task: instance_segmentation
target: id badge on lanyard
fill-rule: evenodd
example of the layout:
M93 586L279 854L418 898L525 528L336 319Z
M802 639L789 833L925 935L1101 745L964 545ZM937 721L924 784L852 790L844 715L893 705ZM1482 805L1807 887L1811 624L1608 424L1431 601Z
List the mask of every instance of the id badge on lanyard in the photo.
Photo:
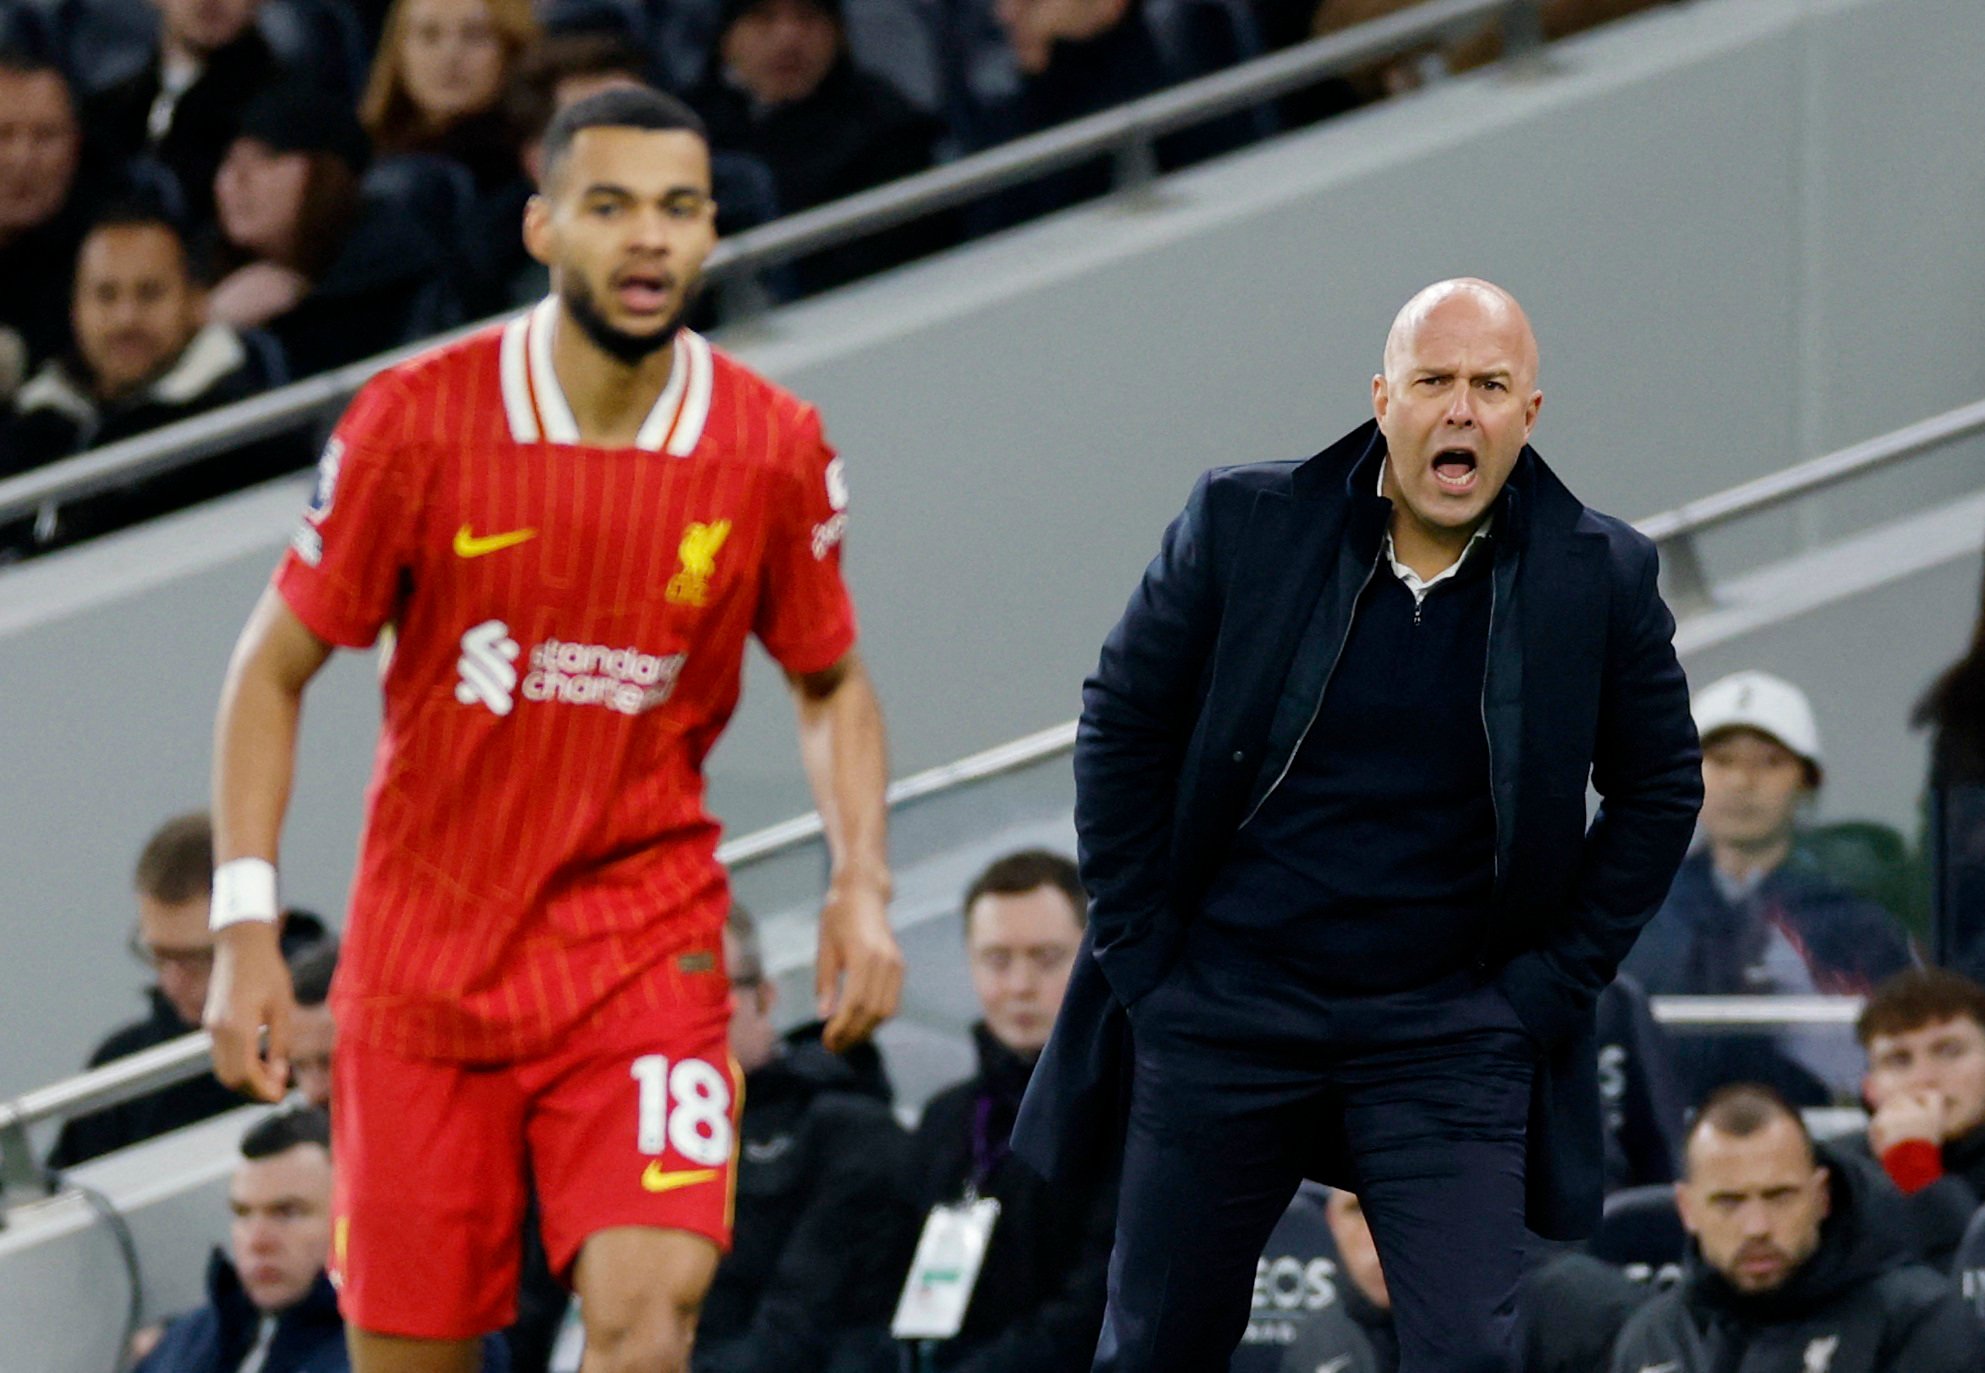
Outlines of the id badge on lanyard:
M960 1202L935 1205L928 1215L891 1326L891 1335L898 1340L947 1340L956 1336L962 1326L1001 1207L997 1199L969 1194Z

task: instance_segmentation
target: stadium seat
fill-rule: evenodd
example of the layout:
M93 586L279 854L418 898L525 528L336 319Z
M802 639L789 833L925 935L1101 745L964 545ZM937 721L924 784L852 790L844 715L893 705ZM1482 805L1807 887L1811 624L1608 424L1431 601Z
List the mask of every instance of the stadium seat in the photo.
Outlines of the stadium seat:
M1678 1278L1688 1240L1676 1207L1672 1187L1664 1183L1620 1190L1606 1199L1601 1220L1587 1247L1592 1255L1621 1269L1633 1281L1665 1288Z
M1985 1207L1981 1207L1974 1215L1967 1228L1953 1261L1952 1277L1964 1298L1981 1320L1985 1320Z

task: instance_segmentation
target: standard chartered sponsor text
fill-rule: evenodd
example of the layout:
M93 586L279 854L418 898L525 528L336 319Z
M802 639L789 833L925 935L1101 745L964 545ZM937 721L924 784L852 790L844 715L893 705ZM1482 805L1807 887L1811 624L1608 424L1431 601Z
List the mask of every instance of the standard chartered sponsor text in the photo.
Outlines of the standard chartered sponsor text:
M645 653L634 647L618 647L549 639L531 649L528 672L521 685L526 701L599 706L627 715L638 715L670 700L687 655L683 653L661 656Z

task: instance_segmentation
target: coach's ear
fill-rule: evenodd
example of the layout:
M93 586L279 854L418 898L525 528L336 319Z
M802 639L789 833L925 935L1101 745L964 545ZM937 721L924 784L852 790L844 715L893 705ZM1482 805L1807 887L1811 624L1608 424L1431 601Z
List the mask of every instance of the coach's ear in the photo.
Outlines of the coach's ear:
M552 265L550 234L551 206L542 193L530 196L525 208L522 231L524 245L532 258L541 264L548 266Z

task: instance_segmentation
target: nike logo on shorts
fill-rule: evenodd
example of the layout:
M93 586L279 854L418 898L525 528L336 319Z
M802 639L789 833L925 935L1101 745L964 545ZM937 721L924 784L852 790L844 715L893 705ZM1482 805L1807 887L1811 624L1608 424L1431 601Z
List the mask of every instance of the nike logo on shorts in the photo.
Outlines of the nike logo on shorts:
M718 1169L706 1169L667 1171L663 1169L659 1160L650 1162L642 1173L641 1184L645 1190L655 1193L662 1193L715 1180L721 1175Z

